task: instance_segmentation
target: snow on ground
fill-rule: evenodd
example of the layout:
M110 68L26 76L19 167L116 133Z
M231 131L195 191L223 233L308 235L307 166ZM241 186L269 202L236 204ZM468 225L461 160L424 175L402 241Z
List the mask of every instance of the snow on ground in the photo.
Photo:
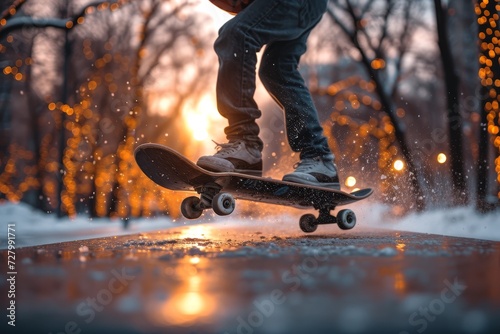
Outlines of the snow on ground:
M128 227L124 228L123 220L117 219L91 219L86 216L78 216L73 219L67 218L57 219L56 214L45 214L32 208L26 204L2 203L0 206L0 249L7 249L8 225L14 228L16 248L60 242L130 234L164 229L177 225L168 217L149 219L145 218L139 219L130 219Z
M365 227L369 226L397 230L424 233L489 240L500 241L500 211L498 210L482 215L475 211L474 207L470 206L428 210L421 213L413 213L400 217L394 217L387 213L389 209L381 205L373 205L356 210L358 218L358 224Z
M7 249L7 224L15 224L16 247L23 247L60 242L139 233L178 227L183 225L210 224L219 223L225 226L230 225L240 226L245 224L254 225L260 225L276 229L276 233L293 233L300 232L298 224L300 214L274 213L269 213L254 217L248 217L238 216L237 211L232 215L227 217L219 217L211 212L206 212L201 219L194 221L181 220L175 221L167 217L131 219L127 228L124 228L122 220L116 219L91 219L86 216L79 216L73 219L66 218L57 219L55 215L50 215L39 212L24 204L2 203L0 207L0 249ZM355 211L357 218L357 225L354 229L365 229L378 228L472 238L500 241L500 210L484 215L477 214L473 207L461 207L430 210L422 213L413 213L400 217L390 216L388 207L378 204L370 203L366 205L353 205L351 209ZM316 233L338 232L338 228L334 226L322 226Z

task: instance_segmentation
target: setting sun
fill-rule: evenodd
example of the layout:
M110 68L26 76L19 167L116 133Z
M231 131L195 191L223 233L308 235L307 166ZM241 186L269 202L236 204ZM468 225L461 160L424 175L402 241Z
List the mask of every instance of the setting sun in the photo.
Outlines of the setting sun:
M212 97L205 94L193 108L190 104L184 109L183 114L186 126L192 134L192 138L197 141L204 141L210 139L209 129L218 127L211 126L216 120L219 115Z

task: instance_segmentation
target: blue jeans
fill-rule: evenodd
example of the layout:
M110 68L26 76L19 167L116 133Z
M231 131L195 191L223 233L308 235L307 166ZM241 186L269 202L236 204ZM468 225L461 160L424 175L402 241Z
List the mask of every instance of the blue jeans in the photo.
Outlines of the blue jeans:
M318 114L309 91L298 69L299 60L306 50L306 41L311 31L317 24L326 10L327 0L255 0L249 6L225 24L220 30L214 48L219 58L219 69L217 83L217 103L220 114L229 120L225 132L228 140L242 139L250 143L254 143L262 152L263 144L259 137L259 127L255 121L262 115L254 99L256 76L257 53L266 44L259 71L259 76L265 88L277 103L284 109L288 141L293 151L300 152L301 158L310 158L331 153L318 118Z

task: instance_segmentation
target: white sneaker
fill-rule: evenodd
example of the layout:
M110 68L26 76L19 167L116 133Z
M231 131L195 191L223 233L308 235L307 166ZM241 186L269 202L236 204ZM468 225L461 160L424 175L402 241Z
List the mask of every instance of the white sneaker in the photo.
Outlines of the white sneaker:
M323 187L333 188L339 190L340 190L340 184L335 163L334 162L334 158L332 154L304 159L294 166L295 170L294 172L284 175L283 181L286 181Z
M203 156L198 159L197 165L205 169L215 172L234 172L248 174L256 176L262 176L262 155L259 149L251 145L247 145L244 141L238 140L223 144L217 144L217 152L212 156Z

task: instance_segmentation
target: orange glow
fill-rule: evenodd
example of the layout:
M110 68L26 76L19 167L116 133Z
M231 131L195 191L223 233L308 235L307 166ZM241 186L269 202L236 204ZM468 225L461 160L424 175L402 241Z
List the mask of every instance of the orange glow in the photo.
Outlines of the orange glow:
M478 73L482 86L489 92L488 96L485 100L484 110L487 114L487 127L488 133L492 136L493 144L496 148L500 148L499 123L498 118L499 114L498 109L498 93L496 88L500 86L500 79L496 78L496 75L492 69L495 64L500 61L500 47L498 47L500 33L497 27L497 23L499 16L497 12L500 6L489 1L484 0L475 6L475 12L478 17L477 21L480 26L478 35L481 52L479 56L479 62L481 66ZM495 170L497 174L497 182L500 182L500 160L497 152L495 162Z
M201 98L196 106L192 107L188 104L183 112L184 121L187 128L191 133L193 139L197 141L206 141L211 138L211 134L210 130L215 130L214 137L220 135L221 130L219 127L214 125L220 118L214 100L208 95Z
M212 235L212 228L204 225L196 225L182 230L181 233L179 237L182 238L205 239L209 239ZM201 250L204 246L198 246Z
M394 282L394 287L397 292L404 292L406 288L406 281L404 276L405 275L400 272L397 272L394 277L395 281Z
M92 80L92 82L91 80L88 84L88 88L91 90L93 90L97 88L97 84L96 82Z
M399 250L403 252L405 251L406 244L400 242L400 244L399 242L396 246L396 248Z
M163 302L159 303L153 303L149 306L151 310L147 313L153 322L162 325L166 324L173 325L187 326L195 322L199 322L204 320L210 319L216 309L217 303L217 299L207 291L205 287L206 273L203 269L199 270L190 263L192 259L183 258L173 271L165 271L168 272L173 272L177 275L182 278L180 285L175 288L171 296Z
M385 61L382 59L374 59L371 63L372 68L376 70L385 68Z

